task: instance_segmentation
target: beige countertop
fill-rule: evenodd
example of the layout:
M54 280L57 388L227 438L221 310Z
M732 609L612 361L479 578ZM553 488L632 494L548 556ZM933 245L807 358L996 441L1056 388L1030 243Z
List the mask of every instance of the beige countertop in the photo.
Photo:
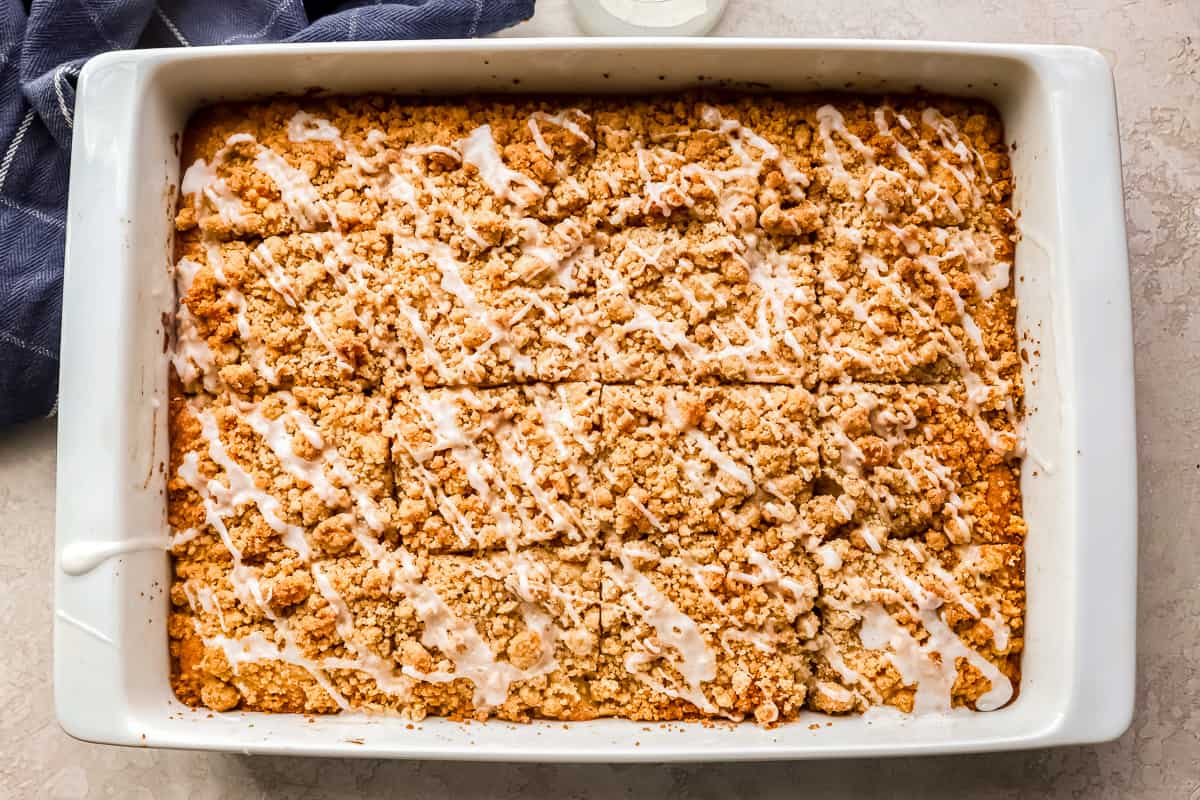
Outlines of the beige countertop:
M1099 48L1114 66L1120 101L1137 363L1140 492L1139 669L1136 719L1127 734L1111 744L1024 753L860 762L690 766L533 766L312 760L118 749L75 742L54 721L51 682L51 579L55 492L55 423L44 421L0 434L0 672L0 797L102 798L351 797L847 797L879 794L891 797L1154 797L1200 800L1200 545L1194 528L1200 512L1200 314L1193 313L1200 300L1200 6L1198 0L863 0L853 3L822 3L799 0L732 0L717 33L728 35L840 36L1069 43ZM550 35L576 32L565 0L539 0L537 15L509 35Z

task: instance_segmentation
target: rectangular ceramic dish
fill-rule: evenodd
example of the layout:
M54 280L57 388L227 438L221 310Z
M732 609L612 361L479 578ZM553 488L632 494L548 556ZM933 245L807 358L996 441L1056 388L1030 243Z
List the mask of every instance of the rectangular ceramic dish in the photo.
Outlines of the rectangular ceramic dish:
M1076 48L867 41L517 39L482 41L228 47L111 53L90 61L79 80L67 236L60 413L54 678L58 718L70 735L97 742L269 753L472 759L567 761L770 759L984 751L1098 741L1119 736L1132 718L1135 655L1136 491L1131 322L1115 102L1109 65L1095 52ZM466 92L640 92L690 88L699 84L783 90L930 91L984 97L999 107L1012 145L1021 240L1017 252L1019 325L1031 358L1026 374L1029 454L1022 476L1028 524L1026 642L1019 699L999 712L924 716L873 713L866 718L813 717L769 730L753 725L651 725L622 721L461 724L434 718L413 726L383 717L195 713L174 700L168 681L164 466L167 457L165 331L174 294L168 272L174 201L179 180L178 137L190 113L206 101L310 90L454 94Z

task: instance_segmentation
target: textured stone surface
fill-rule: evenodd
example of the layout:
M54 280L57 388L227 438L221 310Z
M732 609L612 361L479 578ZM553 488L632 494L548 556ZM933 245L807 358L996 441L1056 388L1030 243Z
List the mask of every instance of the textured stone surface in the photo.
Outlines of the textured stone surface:
M919 0L862 0L854 4L755 0L733 0L719 33L1059 42L1099 47L1114 66L1120 99L1135 320L1140 459L1140 556L1138 709L1133 726L1120 740L1103 746L949 758L758 765L563 767L307 760L113 749L73 742L53 720L50 674L51 580L54 490L54 424L48 421L0 434L0 631L0 753L0 797L100 798L339 797L652 797L842 797L884 795L897 798L1050 796L1055 797L1200 799L1200 549L1192 532L1200 511L1200 318L1194 311L1200 298L1200 113L1200 4L1192 0ZM538 15L514 35L574 33L566 0L540 0Z

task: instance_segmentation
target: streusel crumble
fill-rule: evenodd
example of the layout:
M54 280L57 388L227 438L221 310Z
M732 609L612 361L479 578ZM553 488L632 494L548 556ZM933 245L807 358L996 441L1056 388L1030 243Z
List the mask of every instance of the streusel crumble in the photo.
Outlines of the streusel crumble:
M1019 488L1021 377L1014 329L1012 179L998 115L986 104L945 98L683 94L657 97L467 98L443 101L376 96L226 104L201 111L186 129L174 268L179 297L172 354L169 502L174 572L169 630L174 691L186 703L211 709L319 713L359 708L478 719L751 719L770 726L809 710L842 715L885 704L910 712L1000 708L1016 695L1023 638L1025 530Z

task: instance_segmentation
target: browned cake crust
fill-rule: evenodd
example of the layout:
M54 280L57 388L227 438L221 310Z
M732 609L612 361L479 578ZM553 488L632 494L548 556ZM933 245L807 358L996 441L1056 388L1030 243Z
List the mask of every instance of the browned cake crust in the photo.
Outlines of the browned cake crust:
M999 708L1016 695L1023 638L1025 529L1018 486L1022 392L1014 322L1012 179L998 115L986 104L943 98L687 94L644 98L465 98L445 101L375 96L226 104L201 111L185 131L175 270L179 299L172 356L168 519L174 537L170 632L173 688L183 702L212 709L318 713L360 708L478 719L751 719L773 725L810 710L842 715L885 704L910 712Z

